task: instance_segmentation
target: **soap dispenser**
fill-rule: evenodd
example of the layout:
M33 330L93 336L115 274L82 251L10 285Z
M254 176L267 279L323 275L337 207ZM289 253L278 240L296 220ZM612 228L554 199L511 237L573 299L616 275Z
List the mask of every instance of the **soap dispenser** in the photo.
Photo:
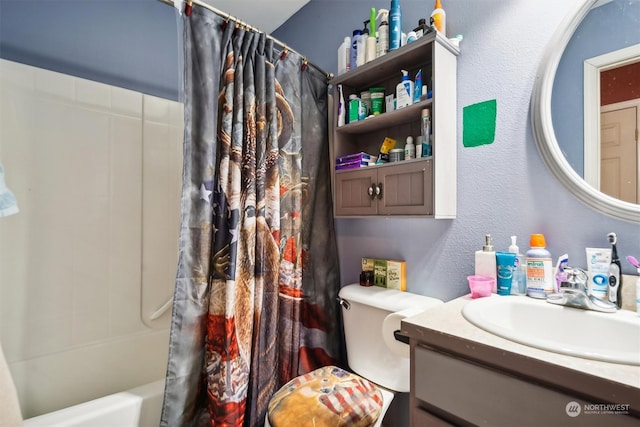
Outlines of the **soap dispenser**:
M485 243L482 249L475 252L475 276L482 276L494 278L494 283L492 292L497 293L497 284L496 280L497 276L496 255L492 243L492 238L490 234L485 235Z

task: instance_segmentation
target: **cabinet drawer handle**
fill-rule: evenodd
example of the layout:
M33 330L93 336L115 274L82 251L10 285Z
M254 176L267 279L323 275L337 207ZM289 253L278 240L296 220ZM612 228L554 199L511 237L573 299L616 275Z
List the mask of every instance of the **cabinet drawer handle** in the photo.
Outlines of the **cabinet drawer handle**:
M367 191L370 198L372 200L374 199L377 193L376 185L373 182L370 187L369 187Z
M379 183L376 187L375 193L379 200L382 200L383 194L382 187L382 183Z

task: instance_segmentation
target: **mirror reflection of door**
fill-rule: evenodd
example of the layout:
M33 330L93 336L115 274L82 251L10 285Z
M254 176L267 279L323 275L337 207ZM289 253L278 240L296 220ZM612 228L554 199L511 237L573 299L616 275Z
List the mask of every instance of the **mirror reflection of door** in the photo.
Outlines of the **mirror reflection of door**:
M600 73L601 128L600 191L618 199L633 203L640 203L640 172L638 168L640 152L638 145L638 130L640 119L640 61L624 66L607 70Z

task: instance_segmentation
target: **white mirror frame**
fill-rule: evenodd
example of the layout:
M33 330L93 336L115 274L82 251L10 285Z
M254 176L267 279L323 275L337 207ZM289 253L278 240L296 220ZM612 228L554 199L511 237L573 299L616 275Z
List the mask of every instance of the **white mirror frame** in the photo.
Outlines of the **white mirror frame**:
M531 104L531 116L534 138L539 151L546 165L560 182L576 197L587 205L602 213L615 218L640 223L640 205L622 201L602 193L590 185L579 175L575 172L561 151L554 131L551 113L551 101L553 84L558 65L565 49L574 32L591 9L598 0L590 0L579 4L562 22L552 37L540 64L533 89Z

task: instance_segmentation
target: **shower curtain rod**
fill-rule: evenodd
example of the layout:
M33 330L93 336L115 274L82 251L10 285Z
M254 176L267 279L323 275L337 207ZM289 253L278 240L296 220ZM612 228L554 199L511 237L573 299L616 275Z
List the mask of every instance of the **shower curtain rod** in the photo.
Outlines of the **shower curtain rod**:
M248 30L258 32L264 32L250 25L210 5L199 0L192 0L191 2L209 10L224 18L228 21L230 20L235 22L237 26L242 27ZM283 55L289 52L297 54L303 58L303 68L309 65L324 74L327 80L333 79L333 74L325 71L317 65L310 61L303 55L292 49L288 46L271 35L267 34L266 36L283 49ZM158 0L163 3L175 7L173 0Z

